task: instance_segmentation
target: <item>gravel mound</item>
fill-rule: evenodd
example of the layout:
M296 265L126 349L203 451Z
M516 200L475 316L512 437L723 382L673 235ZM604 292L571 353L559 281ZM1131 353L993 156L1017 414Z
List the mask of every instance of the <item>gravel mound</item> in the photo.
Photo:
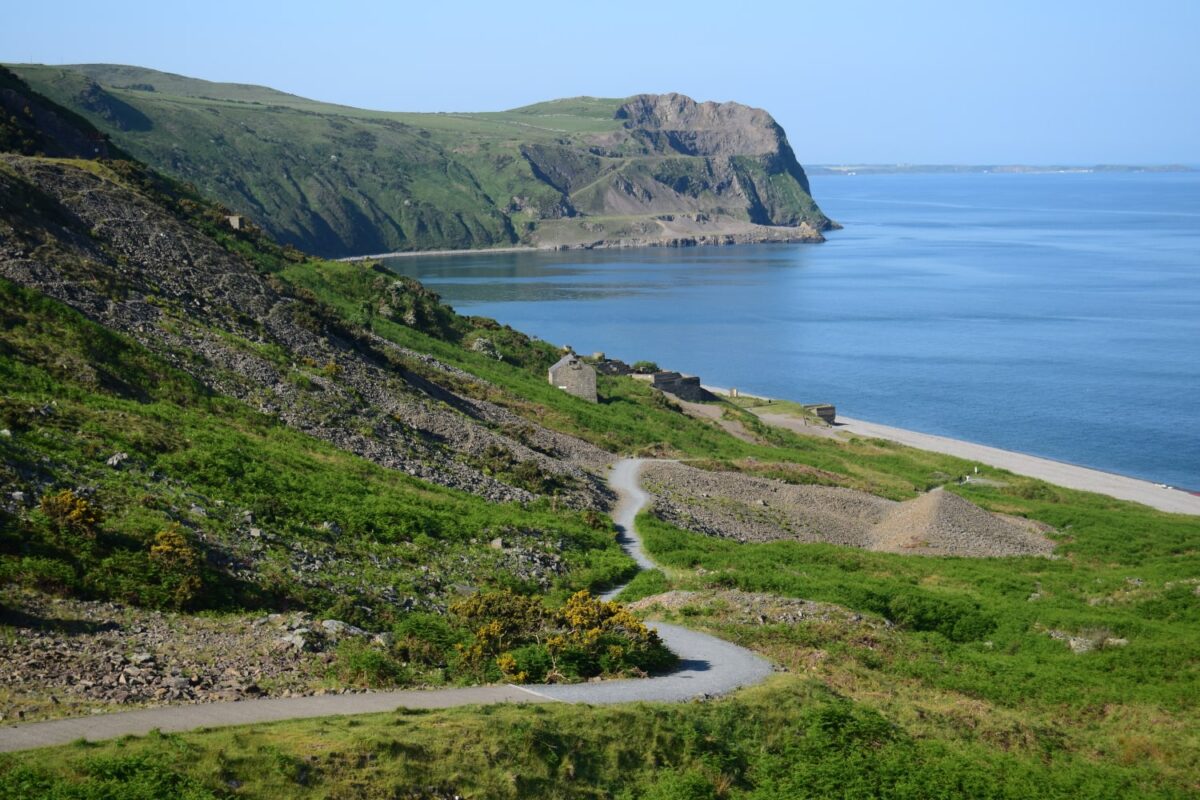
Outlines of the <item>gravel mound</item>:
M645 466L642 475L643 485L656 496L654 511L658 516L678 526L704 533L744 541L769 541L783 539L866 547L871 545L870 529L885 518L896 504L892 501L849 489L810 485L793 485L779 481L726 472L710 472L674 463L656 463Z
M993 514L950 492L937 489L913 500L898 503L852 489L807 485L796 485L729 472L710 472L675 463L661 462L646 465L642 474L643 485L656 496L652 511L659 517L679 527L701 533L748 542L783 540L827 543L893 553L989 557L1050 554L1055 545L1037 524Z
M874 540L870 549L887 552L984 557L1023 555L1047 555L1054 549L1054 543L1041 535L988 512L957 495L938 488L910 501L899 504L872 532Z

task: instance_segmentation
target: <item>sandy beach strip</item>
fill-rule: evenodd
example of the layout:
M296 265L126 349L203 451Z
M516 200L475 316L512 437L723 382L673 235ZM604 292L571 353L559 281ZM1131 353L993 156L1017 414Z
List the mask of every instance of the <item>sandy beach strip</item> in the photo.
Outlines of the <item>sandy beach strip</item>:
M1063 487L1098 493L1143 504L1167 512L1200 515L1200 497L1185 491L1164 487L1151 482L1012 451L840 416L833 429L854 436L885 439L916 448L950 455L1019 474L1040 479ZM785 415L759 414L764 422L808 434L802 421Z
M1170 513L1200 515L1200 497L1184 490L1168 488L1152 482L1013 451L841 416L832 428L818 427L799 418L785 414L762 413L766 409L749 409L764 422L806 435L849 436L885 439L919 449L946 454L1049 482L1063 487L1102 494L1139 503ZM712 393L728 396L728 390L719 387L705 386ZM742 392L741 396L766 399Z

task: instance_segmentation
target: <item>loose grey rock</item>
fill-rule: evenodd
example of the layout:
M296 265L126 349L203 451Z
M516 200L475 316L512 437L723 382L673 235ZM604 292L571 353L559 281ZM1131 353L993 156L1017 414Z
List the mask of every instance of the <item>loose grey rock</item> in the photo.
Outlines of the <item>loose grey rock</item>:
M279 643L286 649L291 649L300 652L306 651L312 649L307 632L302 630L292 632L280 638Z
M123 462L129 458L128 454L124 452L118 452L110 456L106 461L106 465L113 468L119 468Z
M331 619L327 619L320 623L322 629L333 638L366 636L369 634L362 629L339 620Z

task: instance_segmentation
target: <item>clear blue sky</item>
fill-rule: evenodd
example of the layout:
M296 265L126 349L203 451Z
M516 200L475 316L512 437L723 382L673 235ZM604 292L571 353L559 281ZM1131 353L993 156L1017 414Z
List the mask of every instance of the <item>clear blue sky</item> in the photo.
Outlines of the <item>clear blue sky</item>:
M700 99L735 100L768 109L786 129L801 162L1018 163L1200 163L1200 0L1021 0L761 2L540 2L288 2L68 2L12 2L0 19L0 60L51 63L111 62L141 65L213 80L263 84L305 96L364 107L399 110L496 110L566 95L625 96L640 92L679 91Z

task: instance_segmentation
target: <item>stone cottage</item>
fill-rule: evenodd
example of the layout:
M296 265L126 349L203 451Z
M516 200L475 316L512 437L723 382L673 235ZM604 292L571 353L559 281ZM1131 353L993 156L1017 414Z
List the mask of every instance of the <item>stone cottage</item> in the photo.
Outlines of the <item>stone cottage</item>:
M575 353L567 353L549 369L549 383L554 386L575 396L593 403L598 403L596 371L592 366L584 362Z

